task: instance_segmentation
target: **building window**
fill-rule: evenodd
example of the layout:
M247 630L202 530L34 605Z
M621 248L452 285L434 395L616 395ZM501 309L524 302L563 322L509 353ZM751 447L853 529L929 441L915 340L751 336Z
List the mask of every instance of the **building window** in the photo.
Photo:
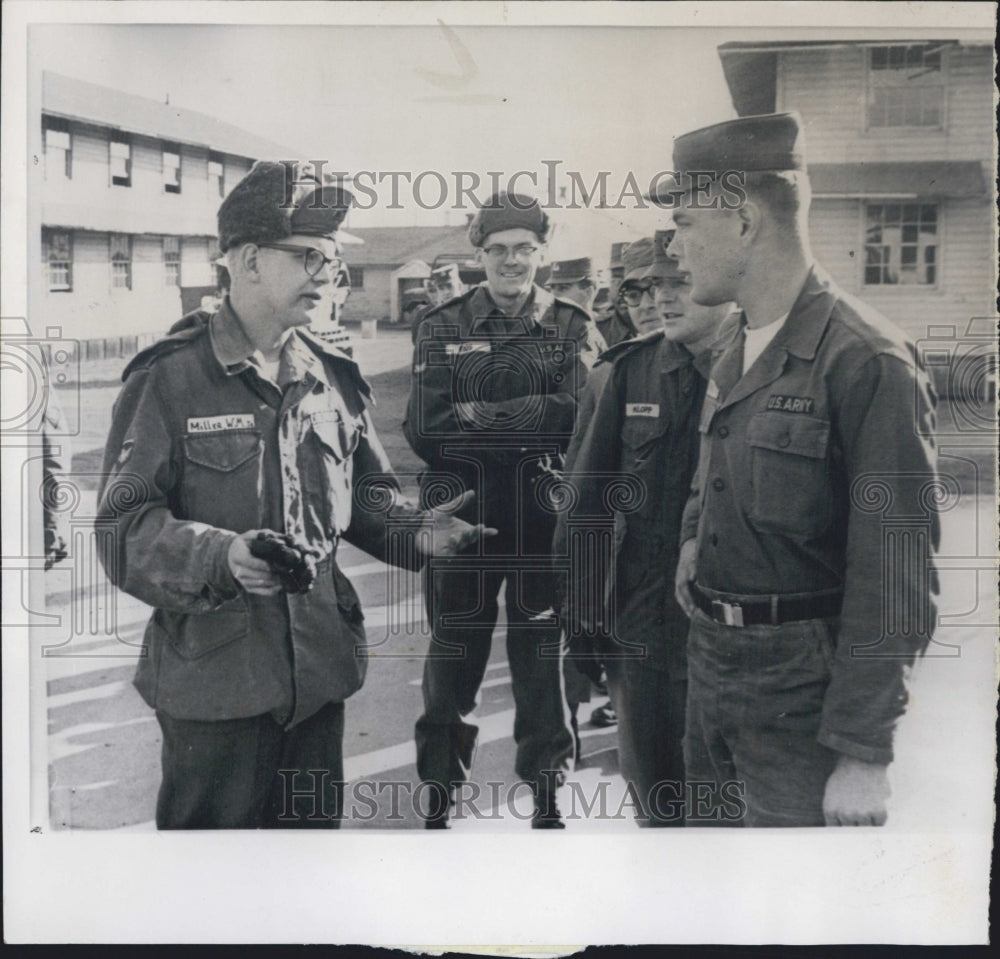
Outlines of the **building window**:
M131 161L132 147L129 141L122 139L111 139L110 144L110 166L112 185L131 187Z
M354 266L348 265L350 277L350 282L352 290L359 290L364 289L364 269L360 266Z
M110 234L110 253L112 289L132 289L132 237L124 234Z
M163 255L165 286L180 286L180 238L176 236L164 236L163 241Z
M71 137L68 124L65 120L46 117L43 123L43 149L45 157L45 171L48 178L64 177L70 179L72 175L72 160Z
M49 292L72 292L72 233L64 231L43 230L43 252L45 267L47 288Z
M208 164L209 198L213 198L217 197L222 198L225 192L224 183L224 165L222 157L214 154L210 154Z
M181 190L181 167L180 146L167 144L163 146L162 160L164 191L168 193L180 194Z
M944 92L945 88L942 67L942 49L940 45L912 45L908 46L877 46L869 49L868 127L873 128L897 128L901 127L938 128L943 127Z
M937 279L938 207L934 204L902 203L873 203L867 205L865 285L936 285Z

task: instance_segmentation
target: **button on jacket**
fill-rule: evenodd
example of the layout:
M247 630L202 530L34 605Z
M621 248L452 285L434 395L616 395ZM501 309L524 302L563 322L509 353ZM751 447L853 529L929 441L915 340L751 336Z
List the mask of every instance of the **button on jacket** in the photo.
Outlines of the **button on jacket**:
M110 543L102 558L111 581L156 609L145 633L146 650L134 682L148 704L178 719L208 720L235 719L270 712L280 722L295 725L329 702L341 701L361 686L366 668L363 619L355 591L334 562L341 536L382 559L386 553L386 520L398 486L363 402L370 392L355 363L344 354L300 331L293 331L282 350L277 384L263 377L252 360L253 350L227 300L217 314L195 313L180 322L172 335L139 355L127 366L106 450L97 526ZM235 535L257 527L292 533L314 548L320 558L317 582L308 593L265 596L243 592L228 567L228 550ZM393 506L393 516L412 515L410 507Z
M717 599L783 594L843 593L832 678L824 698L819 743L867 761L891 762L892 729L906 702L902 668L928 643L934 627L937 584L932 556L939 540L939 522L933 505L936 461L932 438L935 399L927 377L903 333L878 312L840 291L823 272L812 270L782 329L742 377L742 333L738 330L714 366L700 421L701 451L697 476L685 511L682 541L698 536L696 583ZM899 546L910 547L906 555L895 555Z

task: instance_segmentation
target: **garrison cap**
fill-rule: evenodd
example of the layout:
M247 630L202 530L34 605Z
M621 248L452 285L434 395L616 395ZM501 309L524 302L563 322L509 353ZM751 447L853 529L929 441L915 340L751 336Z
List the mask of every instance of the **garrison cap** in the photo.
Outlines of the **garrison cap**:
M542 243L546 243L550 233L550 219L535 199L519 194L498 193L491 196L484 206L476 212L469 226L469 239L473 247L480 247L490 234L510 229L523 228L533 231Z
M697 171L722 173L728 170L750 172L806 170L804 135L800 115L796 112L750 116L711 125L680 136L674 142L673 163L675 171L682 173Z
M678 259L667 254L667 249L675 233L673 229L656 231L653 238L653 259L643 276L655 276L668 277L680 275L679 263Z
M341 186L325 185L315 178L297 178L294 164L259 160L223 201L218 212L218 243L222 253L239 244L277 242L295 234L333 239L353 200L352 194Z
M584 257L570 260L554 261L551 265L551 271L548 278L548 283L571 283L590 279L592 274L592 266L590 257Z
M623 282L641 278L652 264L654 257L654 240L649 237L643 237L627 246L623 254L624 277Z

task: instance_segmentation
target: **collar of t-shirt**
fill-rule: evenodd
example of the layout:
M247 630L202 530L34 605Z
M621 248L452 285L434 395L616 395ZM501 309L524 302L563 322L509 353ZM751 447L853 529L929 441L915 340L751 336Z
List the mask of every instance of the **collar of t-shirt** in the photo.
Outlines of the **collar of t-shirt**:
M789 314L787 313L765 326L756 328L744 327L745 338L743 360L743 375L747 372L780 330L786 321Z

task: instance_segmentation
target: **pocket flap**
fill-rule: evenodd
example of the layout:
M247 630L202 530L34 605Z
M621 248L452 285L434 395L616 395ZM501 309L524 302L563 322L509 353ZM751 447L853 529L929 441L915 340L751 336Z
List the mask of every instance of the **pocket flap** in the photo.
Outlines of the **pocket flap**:
M360 430L352 428L353 424L347 423L338 412L335 420L327 419L319 420L314 418L311 422L311 430L320 443L335 459L339 464L353 455L360 441Z
M829 440L830 422L797 414L792 415L769 412L755 414L748 427L748 443L756 447L818 459L825 458Z
M248 461L259 456L262 443L261 434L258 430L236 430L204 435L189 435L184 437L184 452L187 460L198 465L224 472L233 471Z

